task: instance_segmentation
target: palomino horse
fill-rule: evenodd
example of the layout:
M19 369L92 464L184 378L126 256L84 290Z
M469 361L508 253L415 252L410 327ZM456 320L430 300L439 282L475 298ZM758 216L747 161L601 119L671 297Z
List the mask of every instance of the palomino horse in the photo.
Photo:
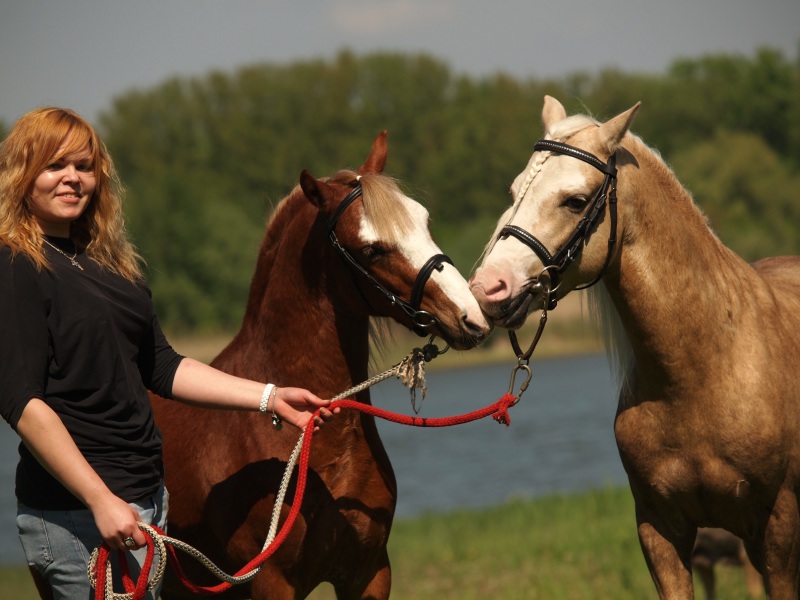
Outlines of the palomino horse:
M385 132L376 138L368 159L358 171L342 170L329 179L319 180L304 171L297 186L275 209L261 246L241 329L212 364L224 371L256 380L306 387L326 399L368 379L370 315L390 316L406 326L439 336L456 349L472 348L491 330L465 280L430 238L427 210L403 194L394 180L381 174L386 158ZM339 599L387 599L390 589L390 567L386 547L396 502L396 481L373 418L358 411L343 411L314 435L306 490L301 512L288 538L249 584L234 586L224 598L296 599L305 597L322 582L331 582ZM170 494L169 535L192 545L231 575L259 554L267 535L273 504L288 459L300 433L287 425L276 431L262 414L206 410L154 398L156 418L164 437L166 480ZM162 595L164 599L193 597L169 572ZM191 560L185 565L188 577L200 586L219 583ZM358 401L370 403L368 390L357 394Z
M764 576L767 593L774 599L797 599L800 564L800 512L797 505L800 482L800 381L796 364L800 357L800 257L768 258L750 266L721 243L690 196L656 152L627 132L639 105L602 124L582 115L567 117L562 104L546 96L542 115L546 139L537 143L527 167L512 183L513 206L503 215L470 286L485 312L499 325L516 330L534 307L550 308L569 291L602 280L590 295L597 313L606 320L609 346L622 383L614 433L635 501L639 539L660 599L694 598L690 562L698 526L722 527L743 539L752 562Z

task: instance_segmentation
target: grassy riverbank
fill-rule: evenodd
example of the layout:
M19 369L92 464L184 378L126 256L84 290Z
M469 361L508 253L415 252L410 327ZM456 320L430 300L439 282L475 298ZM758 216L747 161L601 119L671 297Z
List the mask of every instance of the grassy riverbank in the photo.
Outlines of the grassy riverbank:
M638 545L633 518L633 502L628 490L609 488L571 496L556 495L530 500L516 500L494 508L428 515L396 522L390 540L390 554L393 565L392 600L633 600L657 598ZM38 598L26 570L21 568L0 568L0 598L31 600ZM718 599L745 600L747 596L742 569L718 566ZM311 600L334 600L333 589L326 585L312 593ZM697 599L705 598L698 587Z

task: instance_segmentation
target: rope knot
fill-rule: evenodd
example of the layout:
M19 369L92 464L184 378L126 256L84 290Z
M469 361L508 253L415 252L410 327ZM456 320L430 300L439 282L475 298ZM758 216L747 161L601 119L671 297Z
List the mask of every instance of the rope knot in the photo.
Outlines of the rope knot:
M425 377L425 373L424 364L427 359L425 350L421 348L414 348L411 353L407 356L396 366L395 371L396 376L410 391L411 401L412 407L415 413L419 412L416 401L416 389L420 387L423 401L427 393L427 383Z
M508 427L510 425L511 421L508 409L515 404L517 401L516 397L512 393L507 393L498 400L498 408L492 416L495 421Z

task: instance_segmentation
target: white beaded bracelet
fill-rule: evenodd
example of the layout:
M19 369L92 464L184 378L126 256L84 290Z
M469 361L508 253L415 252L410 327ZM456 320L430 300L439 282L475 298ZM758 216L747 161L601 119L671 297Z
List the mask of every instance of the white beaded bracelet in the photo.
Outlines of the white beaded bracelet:
M269 400L273 390L275 387L273 383L268 383L265 387L263 392L261 398L259 409L261 413L266 413L268 410L268 406Z

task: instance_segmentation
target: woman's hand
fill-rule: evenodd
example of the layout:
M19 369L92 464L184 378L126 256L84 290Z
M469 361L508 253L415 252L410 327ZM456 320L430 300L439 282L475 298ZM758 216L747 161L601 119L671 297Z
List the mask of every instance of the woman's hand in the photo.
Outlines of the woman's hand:
M95 522L105 543L112 549L127 551L139 549L146 545L145 536L137 524L142 520L136 510L123 500L109 493L106 498L91 507ZM124 542L129 538L133 538L133 545L129 545Z
M83 456L57 414L42 399L32 398L26 406L18 423L17 431L25 444L43 466L90 509L103 539L111 548L125 550L135 549L147 544L143 533L138 526L140 515L123 500L112 493ZM131 536L136 544L132 548L125 546L124 539Z
M336 407L332 410L328 408L331 402L330 400L322 400L306 389L291 387L278 387L275 395L274 406L269 407L283 420L301 429L307 426L312 415L319 409L319 415L314 418L314 431L318 431L323 422L331 419L333 415L339 413L340 409Z
M172 390L173 398L192 404L209 408L232 410L261 410L264 398L265 384L231 375L189 358L183 358L175 374ZM339 408L329 409L330 400L323 400L306 389L294 387L278 387L270 393L275 397L269 398L265 407L268 414L274 413L283 420L301 429L307 426L313 413L320 409L320 415L314 419L314 431L318 430L323 423L339 412Z

